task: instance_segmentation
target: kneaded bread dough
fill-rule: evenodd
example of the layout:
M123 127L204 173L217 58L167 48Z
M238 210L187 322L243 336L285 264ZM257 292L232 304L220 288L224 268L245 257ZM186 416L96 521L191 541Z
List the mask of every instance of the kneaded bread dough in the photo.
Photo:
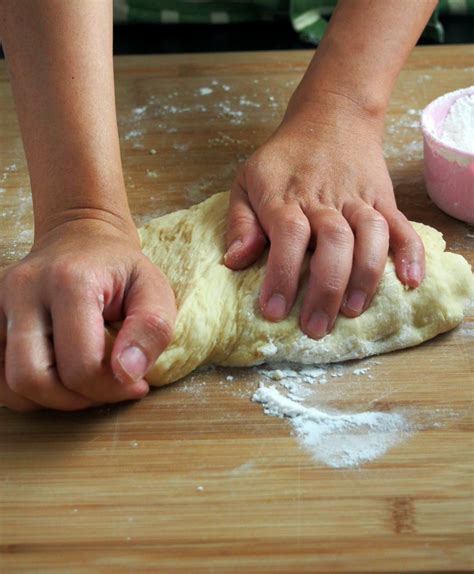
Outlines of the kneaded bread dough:
M298 319L306 282L309 254L306 259L298 298L288 318L278 323L270 323L260 315L257 296L265 273L266 252L256 264L244 271L230 271L224 264L226 219L230 194L225 192L214 195L198 205L157 218L140 229L143 251L167 276L175 293L178 312L173 340L146 377L152 385L163 385L178 380L201 365L248 366L277 361L287 361L306 364L321 364L355 359L416 345L456 326L463 320L463 307L470 296L473 284L470 266L462 256L444 251L445 243L440 233L433 228L417 223L412 224L424 242L426 254L426 277L418 289L407 289L397 278L393 262L390 257L376 295L369 309L357 318L338 317L332 332L319 340L314 340L303 334L299 327Z

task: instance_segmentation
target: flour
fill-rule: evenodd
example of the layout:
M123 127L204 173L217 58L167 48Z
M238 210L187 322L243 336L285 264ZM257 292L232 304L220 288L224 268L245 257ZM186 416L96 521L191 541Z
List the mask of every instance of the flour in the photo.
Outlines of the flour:
M198 91L199 95L204 96L206 96L212 94L214 90L212 88L208 87L202 87L198 89Z
M285 381L289 379L296 379L299 383L303 382L311 385L316 383L323 384L327 382L326 375L328 370L323 368L310 366L306 367L296 366L297 365L291 366L287 363L272 363L272 370L264 369L259 369L258 372L271 379L277 381Z
M406 440L413 434L413 428L401 413L368 411L358 413L328 412L303 404L305 396L295 394L296 383L289 386L291 391L286 397L273 385L269 387L262 383L251 399L261 404L266 415L289 419L298 439L316 460L334 468L351 468L372 461L386 453L389 449ZM288 388L288 384L282 385Z
M407 161L421 161L423 156L423 142L420 127L421 110L412 108L409 108L404 115L389 117L386 122L386 133L390 136L384 143L384 155L387 159L394 160L394 164L398 167L405 166Z
M474 154L474 94L458 98L450 108L443 125L441 138L443 142L461 151Z
M403 442L413 435L418 425L407 419L406 413L373 411L355 412L328 411L314 405L324 400L320 393L318 384L333 380L332 385L327 387L325 397L333 401L339 392L334 378L349 376L372 378L369 372L372 365L379 363L372 360L355 369L348 365L333 364L305 367L284 363L271 364L273 368L258 368L258 373L265 377L251 399L261 404L266 415L288 419L300 444L319 462L334 468L353 468L374 460L382 456L391 448ZM353 378L354 384L359 384Z

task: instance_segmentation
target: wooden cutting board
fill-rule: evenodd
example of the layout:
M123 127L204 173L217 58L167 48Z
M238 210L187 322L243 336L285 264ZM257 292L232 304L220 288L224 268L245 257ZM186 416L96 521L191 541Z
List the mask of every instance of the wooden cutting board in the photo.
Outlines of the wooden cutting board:
M405 409L420 422L411 437L374 461L355 469L334 469L313 459L297 442L287 421L266 416L250 398L262 377L254 370L209 371L155 391L141 402L71 414L47 412L21 416L0 409L0 572L225 572L274 573L390 571L456 571L472 569L472 403L474 320L472 309L463 326L420 347L387 355L361 365L369 368L367 376L356 376L351 368L319 389L318 406L348 411ZM304 71L311 54L304 51L117 58L115 62L119 119L126 182L136 223L193 203L230 186L236 166L264 141L277 126L287 100ZM387 120L386 153L400 208L411 218L432 225L444 233L449 249L473 261L473 229L441 213L428 199L423 184L419 110L438 95L474 83L474 47L417 47L396 86ZM4 63L0 67L0 264L5 265L25 255L32 237L28 178Z

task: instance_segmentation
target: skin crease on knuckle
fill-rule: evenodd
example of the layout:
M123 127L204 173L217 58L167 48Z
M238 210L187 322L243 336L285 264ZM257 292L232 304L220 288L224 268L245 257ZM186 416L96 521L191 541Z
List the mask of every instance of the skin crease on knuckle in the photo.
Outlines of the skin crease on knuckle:
M332 246L336 247L339 249L352 250L354 245L354 235L347 221L341 217L330 217L332 218L327 218L320 223L316 230L316 240L319 237L324 237L326 241Z
M27 261L25 261L6 269L0 280L3 285L2 292L6 307L10 298L10 297L29 292L37 285L38 273L34 265Z
M367 285L373 285L377 286L378 281L381 277L384 267L379 264L378 261L371 259L370 256L364 261L363 268L363 276L364 284L360 286L367 292Z
M276 215L270 215L270 220L274 220L269 234L273 242L273 253L270 246L270 261L271 266L270 275L267 279L265 291L274 292L286 292L296 290L300 269L294 267L301 267L299 261L307 248L311 232L309 222L298 207L292 207L286 212L286 207L281 205L271 211ZM279 246L276 252L275 244ZM284 293L289 297L291 293Z
M318 276L320 269L315 256L312 256L310 263L310 272L317 282L317 288L323 301L336 298L343 292L345 285L337 267L335 269L333 264L332 269L327 268L323 270L324 276L322 281L318 281Z
M171 342L173 335L173 329L169 322L163 317L163 313L157 312L148 312L139 319L137 317L137 322L140 321L141 326L141 330L145 333L146 337L150 337L153 341L155 346L162 348L166 347Z

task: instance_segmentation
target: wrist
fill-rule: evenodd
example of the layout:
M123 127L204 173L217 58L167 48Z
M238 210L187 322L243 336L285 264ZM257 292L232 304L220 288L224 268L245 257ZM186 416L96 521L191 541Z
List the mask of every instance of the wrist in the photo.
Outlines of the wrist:
M341 44L341 40L330 35L324 39L301 82L293 95L291 105L302 105L314 102L320 106L327 102L330 107L337 108L341 113L345 111L358 116L374 123L383 124L390 97L394 77L389 69L386 75L377 74L358 60L357 56L348 53L347 46Z
M74 169L68 175L64 173L56 174L46 178L31 178L31 184L34 212L35 236L39 237L64 224L75 221L83 220L108 224L125 233L136 232L129 208L124 182L119 164L114 170L112 165L108 170Z
M39 228L35 227L33 251L53 243L59 242L64 244L71 240L81 244L93 242L99 246L105 238L109 241L112 237L115 243L127 243L139 249L141 246L138 232L132 220L128 221L117 215L103 210L95 210L87 208L63 214Z
M355 137L365 139L368 135L382 142L384 131L384 113L366 109L353 99L338 92L328 91L319 88L318 91L309 96L301 92L295 92L290 100L281 127L292 125L303 133L312 134L317 138L329 131L342 136L346 135L351 138Z
M113 230L122 235L131 237L133 240L137 240L138 236L128 204L125 188L123 183L118 182L114 185L98 186L70 187L55 196L50 193L41 193L32 186L33 194L35 236L35 242L57 230L73 229L86 228L98 231L102 229Z

